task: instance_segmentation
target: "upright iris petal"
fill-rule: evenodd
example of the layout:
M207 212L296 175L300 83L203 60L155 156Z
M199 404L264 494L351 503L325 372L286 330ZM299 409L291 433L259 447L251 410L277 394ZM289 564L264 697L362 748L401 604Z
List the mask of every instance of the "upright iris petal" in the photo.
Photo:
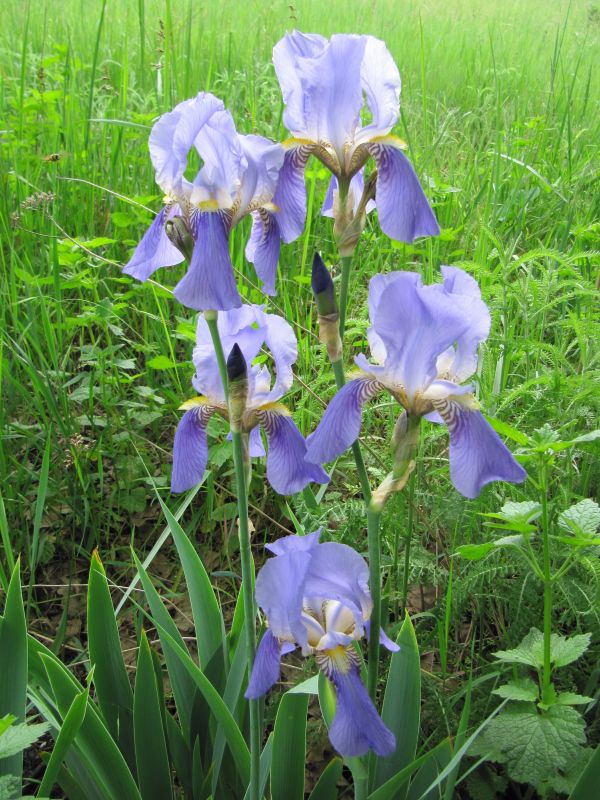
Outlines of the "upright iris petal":
M268 442L267 459L267 478L274 489L281 494L294 494L312 482L326 483L329 477L322 467L305 461L306 442L285 407L278 402L291 387L293 379L292 366L297 358L297 344L292 327L280 316L265 313L260 306L244 306L219 314L217 323L224 351L230 354L237 344L239 356L247 370L248 391L241 419L242 435L247 438L248 454L252 457L264 455L265 451L260 436L259 425L263 428ZM208 457L206 426L213 412L229 420L229 410L208 325L203 315L198 319L197 342L193 357L197 372L192 383L201 396L182 405L187 410L177 428L174 445L172 491L179 492L190 488L201 480ZM264 347L268 349L276 375L274 383L265 364L252 364Z
M319 543L319 531L305 536L287 536L268 547L277 555L263 566L256 579L256 597L267 618L269 627L261 640L245 697L256 698L265 693L279 678L281 656L298 645L305 655L314 655L320 669L335 686L337 696L336 711L330 730L331 742L338 752L347 757L364 755L370 749L380 756L390 755L396 748L395 737L381 720L361 680L354 642L362 638L372 610L372 603L368 585L369 566L351 547L337 543ZM386 637L381 641L393 651L399 648Z
M476 497L484 485L495 480L522 482L527 475L479 411L470 386L459 385L476 371L477 363L477 347L489 334L490 316L476 282L459 268L442 267L443 283L425 286L417 273L397 272L372 278L369 289L369 313L372 326L368 332L368 340L375 363L369 362L363 353L354 360L361 372L335 395L315 432L308 437L307 459L320 464L338 456L358 438L362 406L373 394L385 388L402 405L409 416L447 423L450 434L450 476L458 491L470 498Z
M211 94L201 92L197 97L184 101L158 119L152 130L149 141L150 155L156 171L156 180L164 194L165 209L159 214L123 271L144 282L158 268L179 263L183 260L180 252L169 240L165 226L167 220L181 215L193 238L193 249L187 273L174 289L175 297L183 304L196 310L227 310L241 306L229 252L229 239L232 228L246 215L251 214L254 219L253 231L246 252L263 284L264 292L275 294L275 278L282 232L277 221L277 209L273 202L279 172L284 162L285 153L282 146L260 136L245 136L237 134L232 116L220 100ZM187 179L188 159L193 149L202 163L192 181Z
M348 226L354 215L366 213L377 205L382 230L391 237L408 243L421 236L438 235L439 227L412 167L400 149L404 144L389 134L399 118L400 75L392 57L382 41L367 35L333 35L330 40L294 30L274 46L273 61L281 87L285 106L283 120L294 138L285 143L286 155L274 201L281 210L281 227L284 240L302 230L306 214L306 195L303 173L309 154L313 154L331 171L337 182L331 184L322 212L330 215L339 186L344 187L339 199L339 218ZM375 205L371 185L363 195L363 182L354 180L370 157L374 159L378 169ZM360 124L364 96L371 120L365 127ZM344 208L347 187L352 190L352 209ZM365 226L362 217L358 226Z

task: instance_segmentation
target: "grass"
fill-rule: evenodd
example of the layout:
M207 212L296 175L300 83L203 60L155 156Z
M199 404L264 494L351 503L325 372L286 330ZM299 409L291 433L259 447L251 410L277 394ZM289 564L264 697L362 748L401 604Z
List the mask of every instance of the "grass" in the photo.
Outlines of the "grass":
M386 240L372 219L357 252L351 287L348 355L365 349L367 283L372 273L402 268L417 269L431 282L443 263L462 266L478 279L494 320L477 383L484 411L529 434L546 422L572 436L598 426L600 361L597 290L600 249L599 78L600 4L554 2L383 2L221 2L21 2L5 0L0 31L0 238L0 432L2 583L19 553L30 578L31 622L45 594L33 586L76 578L96 546L117 576L129 569L129 542L146 554L164 526L153 498L153 480L173 508L179 503L168 495L172 438L181 401L191 395L193 317L170 299L179 270L159 271L156 283L137 285L119 271L161 201L147 154L147 133L156 116L202 88L217 93L232 111L239 130L283 139L281 96L270 60L271 47L287 29L371 33L385 39L399 66L403 81L401 122L396 131L405 140L443 228L441 237L407 246ZM476 502L463 501L449 485L445 434L427 428L415 494L415 527L411 584L434 596L423 602L419 636L449 674L484 669L490 647L511 646L540 618L541 605L518 565L507 559L474 567L456 563L450 583L448 557L458 544L482 539L481 511L496 511L504 498L527 499L532 489L494 485ZM308 172L310 214L304 238L282 250L277 298L268 304L293 323L299 338L298 381L290 404L304 433L314 429L333 384L316 337L309 278L313 249L319 248L330 265L336 261L330 223L317 214L326 186L326 171L314 162ZM334 526L344 540L365 548L357 481L350 458L343 458L323 504L314 512L297 496L287 504L264 488L264 467L254 467L251 514L259 540L301 522ZM212 469L201 498L185 512L186 530L196 531L205 555L225 570L237 559L230 535L235 513L230 463L214 429ZM600 472L589 447L557 459L551 492L560 507L598 493ZM598 625L591 612L600 593L599 571L591 566L565 587L556 615L557 626ZM373 484L387 472L386 448L396 409L379 402L367 414L367 464ZM398 495L385 510L384 566L390 567L397 529L402 542L407 499ZM249 227L243 225L233 234L233 256L247 300L263 301L242 254Z

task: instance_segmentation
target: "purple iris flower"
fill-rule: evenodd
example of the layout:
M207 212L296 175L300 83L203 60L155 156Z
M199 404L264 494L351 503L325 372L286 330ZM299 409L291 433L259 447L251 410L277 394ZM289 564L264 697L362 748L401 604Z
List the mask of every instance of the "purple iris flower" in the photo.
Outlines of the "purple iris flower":
M364 755L370 747L379 756L389 756L396 748L395 736L382 722L361 680L359 656L353 644L367 633L373 604L368 586L369 570L365 561L350 546L332 542L320 543L318 531L304 536L287 536L266 547L276 555L261 568L256 580L256 597L267 618L269 627L260 642L246 694L246 698L256 698L266 693L279 678L281 656L301 646L303 655L315 655L319 668L335 685L337 696L336 711L329 733L332 744L339 753L347 757ZM392 651L400 649L381 631L381 643Z
M263 428L268 442L267 465L267 480L279 494L295 494L311 482L326 483L329 477L321 467L305 461L306 441L293 421L287 408L277 401L291 388L293 380L292 366L297 357L297 342L292 328L282 317L266 313L257 305L245 305L240 308L220 313L218 317L218 327L225 354L237 343L247 364L248 393L241 423L250 457L265 456L259 425ZM173 492L182 492L197 484L202 478L208 458L207 423L214 412L228 420L228 410L215 352L206 319L200 314L197 329L197 345L194 350L193 359L197 371L192 383L201 396L185 402L181 407L185 412L179 423L175 434L171 488ZM269 350L276 370L273 386L267 365L252 365L264 345Z
M490 326L490 315L476 281L461 269L442 266L443 284L424 286L418 273L398 272L372 277L369 289L369 314L372 325L367 335L375 365L361 353L354 361L361 372L341 389L328 406L316 431L308 437L307 460L322 464L338 456L358 438L363 405L377 393L387 389L410 415L425 416L432 422L446 422L450 435L449 455L451 478L456 489L468 498L476 497L484 485L495 480L522 482L527 475L480 412L471 385L460 385L476 371L478 344L487 338Z
M229 252L229 235L233 227L248 213L253 217L252 232L246 248L246 257L252 262L267 294L275 294L275 278L280 246L280 233L272 200L284 155L282 146L260 136L237 134L231 114L224 107L223 102L212 94L201 92L196 97L178 104L173 110L161 116L152 128L149 140L150 155L156 172L156 181L165 194L163 210L159 213L137 247L124 272L144 282L158 267L176 265L183 260L182 253L171 242L164 228L169 221L182 216L193 247L187 272L174 289L174 295L182 304L197 310L227 310L241 305ZM190 151L203 162L193 181L186 178Z
M294 31L279 41L273 51L273 60L282 91L285 108L283 119L293 138L285 143L286 153L274 202L280 211L279 221L284 241L291 241L302 233L306 215L306 194L303 172L310 154L315 155L333 174L322 213L331 215L340 184L344 184L352 212L357 213L364 187L363 168L369 157L374 158L377 168L376 203L382 230L393 239L411 243L416 237L439 234L439 227L412 166L402 151L405 143L389 133L399 118L400 77L397 67L383 42L369 35L335 35L329 40L319 35ZM363 126L360 119L365 96L371 122Z

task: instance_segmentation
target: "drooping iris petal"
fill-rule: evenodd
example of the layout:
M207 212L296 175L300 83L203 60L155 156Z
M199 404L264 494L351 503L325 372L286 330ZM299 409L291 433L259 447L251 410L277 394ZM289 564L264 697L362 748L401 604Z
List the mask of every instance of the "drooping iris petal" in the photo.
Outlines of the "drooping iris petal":
M174 289L174 295L179 302L188 307L197 310L228 310L242 305L236 285L229 251L227 218L220 212L198 212L194 219L195 244L191 262L186 273Z
M386 352L385 366L396 383L402 385L410 398L417 392L423 392L437 376L436 364L438 356L467 331L470 323L468 310L462 302L449 301L448 293L440 292L436 286L425 286L411 273L399 272L394 274L394 280L387 283L385 291L381 293L372 317L375 332L384 344Z
M244 696L248 699L254 699L263 695L279 680L281 651L280 644L269 627L265 632L258 646L248 686Z
M332 399L325 411L317 429L307 439L307 460L313 463L321 464L332 460L343 453L358 437L360 433L362 406L380 390L380 384L371 378L361 377L347 382Z
M450 448L449 455L451 479L456 489L469 499L477 497L484 486L492 481L499 480L518 483L524 482L527 474L479 411L468 408L467 404L456 399L451 398L434 404L447 426L450 434Z
M325 598L338 601L351 610L355 617L355 624L362 633L363 621L369 618L372 610L372 601L368 586L369 570L365 560L352 548L346 545L334 542L325 542L311 550L311 563L305 579L304 594L306 598Z
M357 132L354 143L358 144L389 133L398 120L399 114L399 102L401 83L398 69L384 42L368 35L360 72L361 85L367 99L367 103L372 116L372 122Z
M386 633L383 628L380 628L379 644L384 647L391 652L397 652L400 650L400 646L388 637ZM367 639L370 639L370 621L365 622L365 628Z
M276 555L280 555L287 552L300 551L310 551L319 544L319 540L321 529L303 536L297 535L291 535L282 537L274 542L264 545L267 549Z
M291 388L293 381L293 373L292 366L297 358L297 340L292 326L283 318L277 315L265 315L266 323L265 343L271 352L275 364L276 376L273 387L266 397L264 402L276 402Z
M304 176L304 169L313 149L312 145L299 144L290 146L286 149L283 165L280 172L276 191L273 197L273 204L277 209L277 219L282 239L286 243L290 243L300 236L304 229L307 209L306 200L306 188Z
M314 58L320 55L327 45L327 39L317 34L305 34L299 31L294 31L285 35L273 48L273 62L282 91L283 99L285 106L283 117L284 124L293 135L303 135L306 131L305 104L305 94L301 75L297 67L298 58Z
M373 704L361 680L358 667L352 663L346 672L332 670L331 679L335 686L337 695L336 711L329 733L330 740L337 751L345 757L354 757L364 755L370 748L381 757L389 756L396 749L396 741L393 733L385 726Z
M247 260L254 265L255 270L262 283L261 289L267 295L276 295L275 282L280 250L281 236L276 216L262 208L252 212L253 223L250 236L245 249L245 255Z
M462 336L457 339L453 359L447 366L447 373L451 380L458 382L462 382L474 374L477 368L479 344L488 337L491 323L491 319L489 309L482 299L478 283L467 273L456 267L442 266L443 290L454 296L470 299L468 303L470 322L469 328Z
M277 639L294 641L304 648L307 643L307 634L301 618L302 614L305 578L311 562L311 550L289 550L275 558L267 560L256 578L256 600L268 619L270 628Z
M260 433L260 428L257 426L251 430L249 434L249 453L250 457L263 457L265 454L265 450Z
M208 445L206 428L209 420L215 409L211 405L203 404L186 411L180 420L176 430L174 443L171 485L171 491L175 493L186 491L200 482L204 473L208 456Z
M353 176L350 182L350 190L353 194L353 210L356 214L364 189L364 171L361 170ZM338 190L338 179L333 175L330 180L325 198L320 215L333 218L334 214L333 208L334 198L334 192ZM370 213L376 206L374 201L370 200L366 206L366 213Z
M380 142L373 142L368 145L368 149L375 159L378 170L376 189L376 202L381 230L391 238L411 244L418 237L439 235L440 229L435 217L412 166L407 158L397 146Z
M267 478L273 489L280 494L287 495L295 494L307 486L310 482L327 483L329 479L328 475L320 466L305 461L306 449L306 442L291 417L270 410L259 412L259 417L268 441L267 464Z
M183 257L179 250L172 245L165 232L165 222L171 214L176 213L176 209L163 208L157 215L137 246L130 261L123 267L123 272L141 281L147 280L158 268L176 265L183 261Z

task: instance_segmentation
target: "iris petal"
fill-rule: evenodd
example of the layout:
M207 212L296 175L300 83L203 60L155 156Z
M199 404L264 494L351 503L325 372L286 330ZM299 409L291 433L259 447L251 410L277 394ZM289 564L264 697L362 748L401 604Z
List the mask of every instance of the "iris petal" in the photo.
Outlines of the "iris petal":
M252 670L247 689L244 696L249 699L254 699L263 695L279 680L280 674L281 647L278 641L270 629L267 628L258 646Z
M397 146L377 142L368 145L369 150L375 159L378 170L376 189L376 202L381 230L391 238L411 244L418 237L439 235L439 226L412 166L407 158Z
M465 404L451 398L434 404L448 427L450 435L450 448L449 455L451 480L458 491L468 498L476 498L486 484L498 480L520 483L525 480L527 474L479 411L469 409Z
M313 148L310 144L299 144L290 147L286 150L283 165L280 172L277 189L273 198L273 204L278 208L277 219L282 238L285 243L290 243L299 237L304 229L307 209L306 200L306 188L304 174L305 167Z
M327 483L329 478L326 472L319 466L305 461L306 449L306 442L291 417L272 411L260 411L259 416L268 440L267 469L267 478L273 489L280 494L287 495L295 494L307 486L310 482Z
M220 212L199 212L194 219L195 244L190 265L186 273L174 289L174 295L179 302L188 307L197 310L226 310L241 306L241 300L236 285L229 250L227 220Z
M337 694L336 711L329 733L330 740L337 751L345 757L354 757L364 755L370 748L381 757L390 756L396 748L396 741L394 735L383 723L362 682L357 666L352 664L346 672L332 671L332 678Z
M183 257L179 250L172 245L165 232L165 223L167 218L177 211L176 210L163 208L157 215L137 246L129 262L123 267L123 272L141 281L146 281L158 268L171 266L181 263Z
M350 381L344 385L329 403L317 428L307 439L307 460L313 463L321 464L332 460L343 453L358 437L360 432L362 408L365 403L379 391L380 386L373 378L362 377Z
M262 283L262 291L268 295L276 295L275 282L280 249L281 236L276 216L265 210L261 209L252 213L253 222L250 237L246 245L245 254L247 260L254 265L255 270Z
M200 405L185 412L178 424L175 435L173 454L173 462L171 484L171 491L175 493L183 492L191 488L201 481L206 466L208 455L208 446L206 429L209 419L216 409L209 405Z

